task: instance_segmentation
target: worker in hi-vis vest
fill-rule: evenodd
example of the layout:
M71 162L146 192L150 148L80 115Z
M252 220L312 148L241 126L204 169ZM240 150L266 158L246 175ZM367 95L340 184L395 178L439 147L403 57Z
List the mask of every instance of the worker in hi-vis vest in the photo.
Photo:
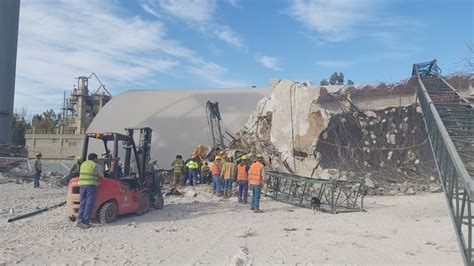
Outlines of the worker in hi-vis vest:
M101 167L97 164L97 160L98 156L94 153L90 153L86 161L81 164L79 177L80 193L80 206L77 219L77 226L81 228L86 229L91 227L90 223L91 217L92 212L94 208L99 180L99 179L104 177Z
M248 186L248 175L249 167L247 163L248 159L248 155L244 155L239 158L238 162L237 171L238 193L238 202L241 203L247 204Z
M252 210L257 213L260 213L261 211L259 207L260 196L262 187L265 182L265 170L263 162L263 155L256 155L256 161L250 167L248 177L250 188L252 192L252 196L251 209Z
M197 182L198 176L198 171L200 168L198 163L196 159L197 158L193 156L186 164L186 166L188 169L188 174L187 178L189 181L189 185L192 186L193 186L194 182Z
M211 164L212 183L213 193L214 194L218 195L216 196L221 196L222 185L221 180L221 158L220 156L216 156L214 160Z

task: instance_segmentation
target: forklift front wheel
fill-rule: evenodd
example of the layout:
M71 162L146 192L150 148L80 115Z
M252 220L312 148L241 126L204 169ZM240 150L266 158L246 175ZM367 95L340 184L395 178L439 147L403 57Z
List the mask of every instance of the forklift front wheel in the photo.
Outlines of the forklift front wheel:
M113 202L107 202L100 208L99 213L99 218L101 223L106 224L114 222L117 218L117 212L118 214L117 205Z
M146 192L143 192L141 196L139 202L139 208L137 212L138 215L142 215L148 212L149 212L151 200L150 198L150 194Z

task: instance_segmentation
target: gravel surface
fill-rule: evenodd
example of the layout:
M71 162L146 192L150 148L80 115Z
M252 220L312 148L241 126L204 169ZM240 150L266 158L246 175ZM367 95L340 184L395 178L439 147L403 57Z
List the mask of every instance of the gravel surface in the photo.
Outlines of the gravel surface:
M116 223L109 225L96 225L87 231L78 228L66 218L66 207L61 207L35 216L11 223L7 223L8 218L65 201L66 190L49 187L34 190L30 185L10 184L0 185L0 263L41 264L62 263L86 265L103 264L142 264L147 263L171 265L210 264L281 264L316 263L384 264L388 263L405 264L410 263L433 264L463 264L443 194L439 193L410 196L382 197L369 197L365 199L366 212L333 215L295 207L264 198L260 204L265 213L255 214L248 209L249 205L237 205L236 198L225 200L210 196L207 187L196 187L197 196L185 190L183 196L170 196L165 198L166 206L161 210L155 210L143 216L129 215L121 217ZM14 213L10 214L10 208L14 208Z

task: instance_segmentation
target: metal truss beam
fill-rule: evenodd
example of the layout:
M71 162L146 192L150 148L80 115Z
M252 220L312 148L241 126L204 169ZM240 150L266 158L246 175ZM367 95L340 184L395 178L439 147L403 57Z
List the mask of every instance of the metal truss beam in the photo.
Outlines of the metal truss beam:
M286 173L272 171L268 171L266 175L268 187L267 196L275 200L306 208L311 208L311 199L315 197L319 198L321 202L321 210L327 212L334 213L361 211L363 210L363 200L366 190L362 182L358 180L340 180L332 179L328 180L324 179L317 179Z
M412 74L418 79L417 95L422 111L431 146L437 167L440 180L447 200L458 241L466 265L474 265L472 239L473 218L471 206L473 202L474 190L473 170L474 166L474 108L463 98L439 75L440 71L436 64L436 60L426 63L414 64Z

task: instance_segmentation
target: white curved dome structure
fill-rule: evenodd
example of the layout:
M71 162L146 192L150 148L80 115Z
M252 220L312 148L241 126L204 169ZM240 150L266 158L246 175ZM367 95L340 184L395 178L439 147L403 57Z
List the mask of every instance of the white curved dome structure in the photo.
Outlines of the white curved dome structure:
M257 102L263 98L270 95L270 89L254 88L243 88L239 89L230 89L152 90L128 91L120 94L107 103L94 119L87 132L124 132L124 128L131 127L151 127L153 131L152 149L151 158L158 161L161 167L167 168L177 154L182 154L184 158L189 156L197 144L210 144L210 140L206 115L206 104L208 100L219 102L219 106L223 123L227 129L233 133L242 128L256 108Z

